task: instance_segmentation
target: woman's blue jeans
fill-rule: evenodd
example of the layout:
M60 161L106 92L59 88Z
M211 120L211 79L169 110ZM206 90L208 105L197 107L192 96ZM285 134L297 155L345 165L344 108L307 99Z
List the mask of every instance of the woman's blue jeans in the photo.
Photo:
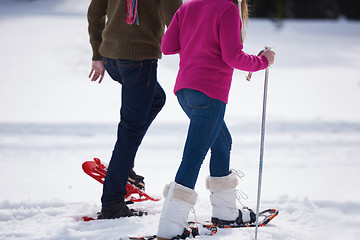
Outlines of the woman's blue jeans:
M175 182L192 189L194 189L200 169L202 163L209 149L211 149L210 166L210 176L217 177L227 176L229 173L230 152L232 143L231 135L224 121L224 116L226 107L225 103L219 100L211 98L199 91L191 89L182 89L177 92L178 101L190 120L187 137L183 153L182 161L176 175Z
M134 164L134 159L139 146L149 126L165 103L165 93L157 80L157 66L158 60L154 59L138 61L103 58L105 68L112 79L122 84L120 118L120 122L118 126L117 139L107 171L105 181L103 186L102 205L109 205L123 202L127 192L126 186L130 172Z

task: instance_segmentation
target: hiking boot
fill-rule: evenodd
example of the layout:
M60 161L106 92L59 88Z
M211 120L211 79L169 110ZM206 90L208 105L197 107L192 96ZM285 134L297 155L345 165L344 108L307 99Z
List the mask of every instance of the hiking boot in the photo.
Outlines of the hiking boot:
M112 219L124 217L129 217L134 216L133 212L129 209L125 203L126 202L122 202L120 203L102 206L101 212L99 213L97 219Z
M144 177L136 174L134 170L131 170L130 175L128 179L129 182L134 185L138 188L144 190L145 188Z

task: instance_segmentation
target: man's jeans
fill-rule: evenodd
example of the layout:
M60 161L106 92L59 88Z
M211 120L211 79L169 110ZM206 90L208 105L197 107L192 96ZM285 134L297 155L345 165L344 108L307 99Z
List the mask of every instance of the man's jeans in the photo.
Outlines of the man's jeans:
M127 181L131 170L134 164L134 159L139 146L148 128L155 117L165 104L165 94L157 79L157 59L137 61L127 60L119 60L107 58L103 58L104 64L106 70L113 80L118 81L122 86L120 117L120 122L118 126L117 139L108 168L103 188L102 205L109 205L118 203L124 201L124 197L127 193L126 188Z
M229 167L230 153L232 142L231 136L224 121L224 116L226 107L225 103L219 100L211 98L199 91L190 89L182 89L177 92L178 100L182 108L190 119L190 124L188 129L188 133L184 149L182 161L176 175L175 182L192 189L194 189L201 165L209 149L211 149L210 168L210 176L217 177L227 176L229 173Z

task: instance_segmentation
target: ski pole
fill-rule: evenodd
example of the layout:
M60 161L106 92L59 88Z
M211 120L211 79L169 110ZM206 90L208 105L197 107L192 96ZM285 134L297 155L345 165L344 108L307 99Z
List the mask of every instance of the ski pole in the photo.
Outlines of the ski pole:
M255 236L255 240L257 240L258 229L259 221L260 198L261 192L262 177L263 161L264 146L265 130L266 110L267 95L268 83L269 67L267 67L265 71L264 89L263 100L262 122L261 133L260 154L259 172L258 181L257 205L256 210L256 219Z

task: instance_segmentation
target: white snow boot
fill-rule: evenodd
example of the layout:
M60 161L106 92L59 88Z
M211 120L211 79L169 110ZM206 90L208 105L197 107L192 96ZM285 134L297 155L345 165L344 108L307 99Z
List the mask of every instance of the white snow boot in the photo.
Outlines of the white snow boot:
M207 188L211 191L210 199L212 207L212 223L216 225L225 225L236 224L241 225L247 223L252 223L256 221L256 215L252 210L245 207L242 209L238 209L236 203L237 198L236 195L236 187L238 183L238 177L236 173L232 172L227 176L223 177L214 177L208 176L206 183Z
M191 189L174 182L169 183L171 184L165 186L164 193L164 197L166 197L163 207L158 229L157 238L161 240L168 239L172 239L172 238L182 234L187 225L187 220L189 213L191 209L195 204L197 200L197 193Z

